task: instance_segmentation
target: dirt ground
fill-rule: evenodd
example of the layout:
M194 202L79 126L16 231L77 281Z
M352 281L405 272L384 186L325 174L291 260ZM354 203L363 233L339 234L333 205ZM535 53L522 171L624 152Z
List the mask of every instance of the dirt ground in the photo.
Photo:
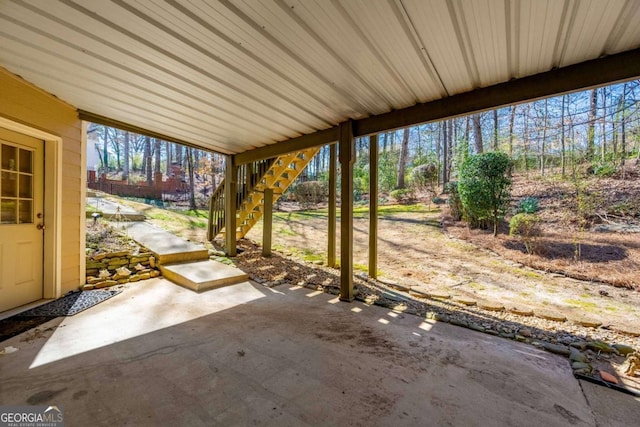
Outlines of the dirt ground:
M640 293L631 289L613 287L599 282L580 280L527 267L522 264L449 234L441 226L442 208L431 204L431 211L425 205L410 212L383 208L379 221L378 249L379 253L378 273L381 278L436 291L444 291L451 294L501 302L505 305L556 310L568 315L584 315L607 324L621 324L640 327ZM275 216L273 243L275 248L311 261L325 261L327 241L327 221L325 212L300 212L280 213ZM354 270L362 272L367 271L369 223L366 212L357 213L354 222ZM246 237L259 243L263 234L259 222Z

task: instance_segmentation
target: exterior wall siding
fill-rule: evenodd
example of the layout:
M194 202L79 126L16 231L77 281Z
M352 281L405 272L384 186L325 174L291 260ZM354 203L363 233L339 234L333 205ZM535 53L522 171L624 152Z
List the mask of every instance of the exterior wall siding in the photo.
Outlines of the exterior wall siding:
M82 123L75 108L38 88L4 69L0 68L0 116L49 133L62 138L62 202L61 259L62 263L61 276L61 288L62 294L77 288L83 283L84 252L81 248L81 244L84 240L83 190L81 186L85 167L81 164L83 144L82 139ZM44 277L45 282L51 278Z

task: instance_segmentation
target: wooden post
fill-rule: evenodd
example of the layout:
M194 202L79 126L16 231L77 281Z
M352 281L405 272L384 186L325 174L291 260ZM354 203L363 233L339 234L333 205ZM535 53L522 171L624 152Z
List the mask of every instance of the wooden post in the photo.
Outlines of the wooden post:
M263 226L263 240L262 244L263 248L262 254L265 258L271 256L272 238L272 227L273 205L273 189L267 187L264 191L264 199Z
M336 186L337 164L337 144L331 144L329 147L329 178L328 225L328 247L327 262L328 266L332 268L336 266L336 203Z
M353 167L355 159L355 148L353 134L353 122L350 120L339 125L339 159L341 166L341 234L340 243L341 247L340 262L340 291L339 300L350 302L354 300L353 282L353 173Z
M227 155L225 165L225 193L224 197L225 207L225 221L226 251L228 256L236 256L236 218L237 210L236 205L237 189L237 167L234 163L234 156L230 155Z
M378 136L375 134L370 136L369 152L370 156L370 166L369 211L369 262L368 273L370 278L377 278L377 240L378 218Z

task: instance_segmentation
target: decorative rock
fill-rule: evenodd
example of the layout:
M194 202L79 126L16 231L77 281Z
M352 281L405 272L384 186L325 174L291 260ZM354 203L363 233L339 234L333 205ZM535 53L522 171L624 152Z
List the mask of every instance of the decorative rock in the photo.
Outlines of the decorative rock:
M106 258L111 258L109 259L122 257L128 255L128 252L126 251L117 251L119 252L115 252L107 254L106 253Z
M434 320L442 322L449 322L450 320L449 316L445 314L436 313L434 317Z
M486 301L479 301L477 304L479 308L489 311L491 311L500 312L505 310L504 306L502 305L503 304Z
M622 344L613 344L612 347L619 353L625 356L634 352L634 348L630 346Z
M477 304L477 301L469 298L461 297L456 297L455 296L454 301L467 306L473 306Z
M565 316L559 313L543 310L535 310L534 315L535 313L535 316L543 319L556 321L560 322L564 322L567 320Z
M140 276L139 276L136 274L133 275L129 277L129 282L136 282L141 280Z
M615 349L606 343L601 341L591 341L587 343L587 347L593 351L596 352L607 353L611 353L615 352Z
M109 271L105 269L104 269L99 272L99 278L103 279L103 280L110 277L111 275Z
M405 292L410 292L411 288L412 287L399 283L398 283L394 285L391 285L392 288L398 290Z
M106 267L107 265L104 263L100 262L96 262L88 261L86 264L86 268L89 269L102 269Z
M161 275L160 271L156 270L151 270L149 273L151 278L155 278L160 276Z
M104 280L106 281L98 282L100 283L94 285L94 289L98 289L113 286L119 283L118 282L114 280Z
M570 351L567 347L563 345L559 345L546 342L542 344L542 347L546 350L552 353L568 356L570 355Z
M120 284L124 284L129 282L129 278L121 278L123 279L119 279L118 282Z
M617 378L611 374L605 371L599 371L599 376L600 374L601 379L607 382L615 384L618 384L619 382Z
M592 366L590 364L582 362L579 362L575 361L577 362L572 362L571 366L573 370L586 370L590 371L592 370Z
M105 258L107 254L105 253L100 253L102 254L97 254L92 257L93 260L95 261L99 261Z
M95 277L87 280L87 284L90 285L94 285L104 280L104 279L99 277Z
M409 294L412 296L419 298L428 298L429 296L429 294L427 293L412 287L411 289L410 287Z
M516 333L515 338L516 340L522 342L527 341L527 337L526 339L524 336L517 334Z
M450 321L450 324L458 326L467 327L469 326L468 323L463 320L459 319L454 317L455 318L450 318L449 323Z
M504 332L500 332L499 335L500 336L504 338L511 339L515 339L516 337L514 333Z
M146 267L139 263L133 267L133 268L137 271L145 270L146 268Z
M518 331L519 333L519 334L525 337L531 337L532 335L532 333L530 329L526 328L522 328Z
M525 307L510 307L506 310L510 313L523 316L533 316L534 314L533 310L530 309Z
M447 293L439 292L429 292L428 295L430 298L437 299L450 299L451 297L451 295Z
M500 335L499 334L497 331L490 329L485 329L484 332L491 335L496 336Z
M581 341L576 341L569 344L572 347L581 350L586 350L587 346L587 342Z
M585 354L577 350L573 349L572 351L571 349L569 356L570 360L577 362L583 362L583 363L587 362L587 358Z
M599 321L580 317L582 318L572 318L570 319L572 323L583 326L587 327L596 328L602 325L602 322Z
M94 285L90 284L86 284L81 288L84 290L92 290L94 289Z
M150 256L149 259L149 263L152 268L156 268L156 260L154 256Z
M611 325L610 328L612 330L618 332L622 334L631 336L636 337L640 337L640 329L632 328L629 327L624 325Z
M468 326L469 329L475 330L481 332L485 332L486 330L484 327L475 323L469 323Z

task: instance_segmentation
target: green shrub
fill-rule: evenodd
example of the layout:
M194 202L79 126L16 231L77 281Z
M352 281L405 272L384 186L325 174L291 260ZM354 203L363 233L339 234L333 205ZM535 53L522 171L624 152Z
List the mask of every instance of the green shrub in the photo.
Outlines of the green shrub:
M592 163L591 168L594 175L601 177L609 177L615 175L617 171L616 165L611 161L598 161Z
M395 190L390 191L389 196L397 202L405 202L409 201L414 198L413 197L413 193L411 190L407 189L395 189Z
M318 181L309 181L298 183L292 190L292 192L296 201L306 208L310 207L327 199L328 195L328 189L326 183L322 183Z
M468 157L462 165L458 187L463 208L464 217L472 228L488 228L489 225L493 225L493 233L497 235L499 222L503 219L509 205L511 180L509 176L511 161L506 154L498 152L488 152Z
M412 172L411 176L413 185L417 190L434 192L434 189L437 184L438 180L438 169L437 165L433 164L427 163L415 167Z
M463 208L458 189L458 181L452 181L445 184L444 188L444 192L449 194L448 205L450 209L450 213L452 217L455 221L461 221L463 214Z
M512 236L519 237L523 242L528 253L532 254L535 250L536 240L541 234L540 226L541 220L538 215L529 213L519 213L511 218L509 225L509 234Z
M531 214L536 213L539 209L539 202L537 198L533 197L526 197L520 201L517 208L516 213L524 213Z

